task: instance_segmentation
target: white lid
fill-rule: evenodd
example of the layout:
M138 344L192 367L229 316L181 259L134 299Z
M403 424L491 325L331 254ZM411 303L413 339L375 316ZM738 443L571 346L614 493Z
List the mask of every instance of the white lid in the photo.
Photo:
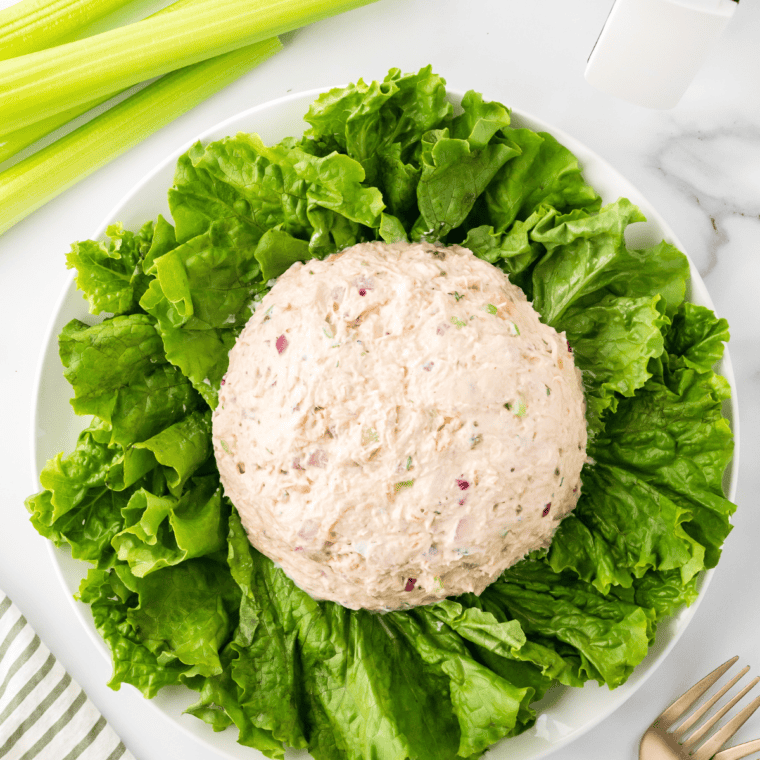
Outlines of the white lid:
M735 11L738 3L734 0L616 0L589 59L585 74L589 83L604 92L643 106L665 109L676 105L705 59L713 42L720 34Z

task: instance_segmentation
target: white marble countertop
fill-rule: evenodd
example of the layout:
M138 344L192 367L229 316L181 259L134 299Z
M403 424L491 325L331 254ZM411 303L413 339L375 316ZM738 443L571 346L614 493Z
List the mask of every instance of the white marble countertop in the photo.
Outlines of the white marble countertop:
M692 623L663 664L628 702L589 733L551 756L557 760L634 759L640 733L667 701L712 667L736 653L756 669L760 667L760 573L756 559L760 517L755 495L760 491L760 331L757 307L760 264L760 61L756 51L760 28L760 5L743 0L734 19L679 105L671 111L649 111L594 91L582 78L586 60L611 6L611 0L468 0L381 0L375 4L286 36L285 49L270 61L56 199L0 237L0 396L3 406L0 466L3 524L0 534L0 586L14 599L41 636L103 712L138 760L215 760L223 756L178 730L128 686L115 693L105 686L111 667L94 649L58 582L46 544L30 526L22 500L37 487L30 463L32 393L37 362L53 307L68 277L63 258L71 241L89 237L120 198L166 154L225 117L288 92L383 76L391 66L410 72L430 62L454 89L472 89L550 122L583 141L635 184L667 220L699 268L718 311L732 327L731 353L738 386L742 451L737 500L739 507L721 564ZM760 738L760 713L744 728L739 738Z

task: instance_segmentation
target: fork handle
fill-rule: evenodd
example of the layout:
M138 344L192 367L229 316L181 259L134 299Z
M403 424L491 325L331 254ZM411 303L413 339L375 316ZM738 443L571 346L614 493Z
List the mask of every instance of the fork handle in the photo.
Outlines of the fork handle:
M727 749L717 753L712 760L739 760L755 752L760 751L760 739L741 744Z

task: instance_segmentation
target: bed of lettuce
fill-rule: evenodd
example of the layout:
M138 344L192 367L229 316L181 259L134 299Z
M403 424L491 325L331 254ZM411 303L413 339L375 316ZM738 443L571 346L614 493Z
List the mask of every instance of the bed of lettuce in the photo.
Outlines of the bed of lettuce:
M246 133L194 148L180 158L169 200L173 225L161 216L134 232L111 226L107 241L74 243L68 260L93 312L110 315L92 327L74 319L60 334L60 354L76 413L93 417L72 452L52 458L39 476L44 490L26 501L38 532L93 565L78 592L113 653L113 688L128 682L150 697L167 684L185 684L199 695L189 712L220 730L236 725L240 742L278 759L286 747L307 748L316 759L432 760L478 756L496 740L522 732L535 721L534 703L554 684L578 686L591 679L613 688L623 683L646 655L660 620L696 598L698 573L717 564L735 506L724 497L720 481L732 454L732 432L721 412L729 384L712 370L728 337L727 323L705 308L684 302L689 273L686 257L665 241L648 250L627 250L623 232L643 214L625 198L602 207L600 197L584 180L575 157L550 135L510 126L509 109L469 91L455 117L442 79L427 68L411 76L392 70L383 82L360 83L324 94L309 108L307 135L269 147ZM424 239L464 244L519 283L547 323L565 331L585 380L590 438L581 498L574 513L563 521L549 550L528 557L502 575L479 597L468 595L408 611L376 615L310 599L250 544L221 488L210 441L210 419L231 346L263 293L290 264L373 239Z

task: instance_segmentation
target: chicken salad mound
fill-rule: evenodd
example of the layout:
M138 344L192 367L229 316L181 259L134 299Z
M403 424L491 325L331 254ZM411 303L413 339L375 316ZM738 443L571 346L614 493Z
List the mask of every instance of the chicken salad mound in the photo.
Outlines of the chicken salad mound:
M213 419L214 449L224 489L238 511L250 541L314 598L335 601L351 609L391 610L429 603L465 592L480 593L505 570L533 550L548 546L560 520L574 508L580 494L580 473L586 458L585 406L581 378L565 336L543 323L521 290L510 283L505 273L459 246L376 242L356 245L327 259L293 264L265 296L235 344Z

